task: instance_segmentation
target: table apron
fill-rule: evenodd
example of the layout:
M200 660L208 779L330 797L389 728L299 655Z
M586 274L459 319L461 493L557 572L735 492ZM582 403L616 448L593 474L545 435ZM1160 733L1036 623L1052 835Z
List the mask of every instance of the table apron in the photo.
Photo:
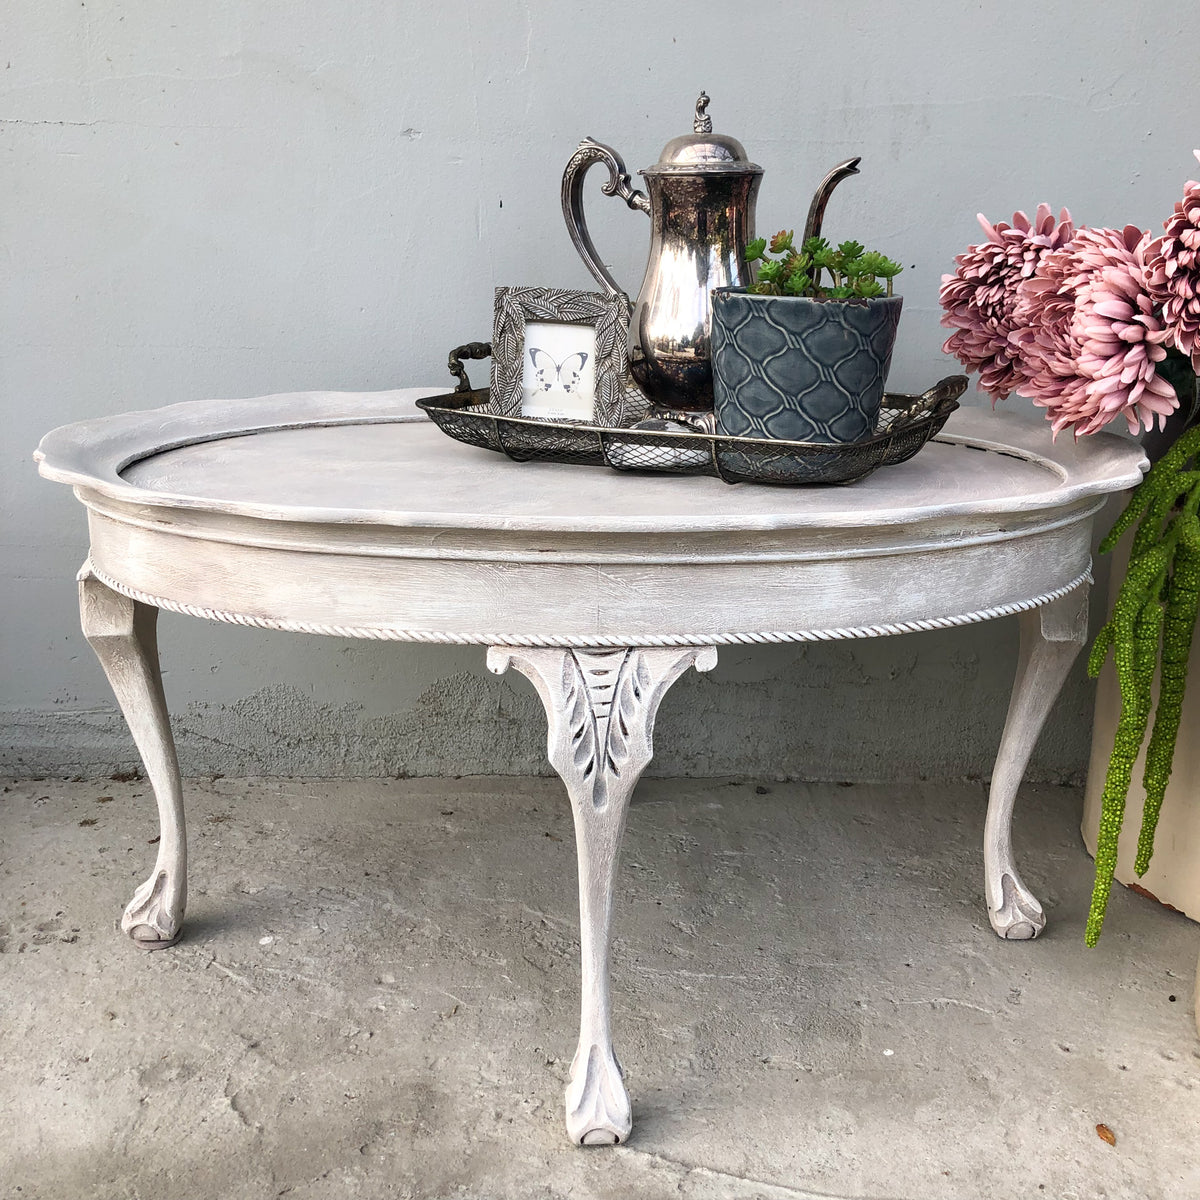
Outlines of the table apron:
M538 530L506 526L483 528L451 524L390 524L257 518L199 508L120 503L92 489L76 488L76 493L91 515L173 536L273 550L366 557L471 559L514 563L545 562L653 564L822 560L906 553L1024 538L1060 524L1072 524L1104 507L1104 497L1088 496L1050 508L981 513L931 512L923 520L797 525L775 522L743 525L733 529L659 529Z
M127 523L90 510L91 562L98 577L118 590L150 604L213 619L314 633L421 641L546 644L657 642L681 636L689 641L791 640L904 632L908 628L982 620L1045 602L1080 582L1089 573L1093 503L1071 520L1048 521L1045 529L1013 539L855 557L755 561L749 548L738 562L513 562L504 560L368 556L239 545Z

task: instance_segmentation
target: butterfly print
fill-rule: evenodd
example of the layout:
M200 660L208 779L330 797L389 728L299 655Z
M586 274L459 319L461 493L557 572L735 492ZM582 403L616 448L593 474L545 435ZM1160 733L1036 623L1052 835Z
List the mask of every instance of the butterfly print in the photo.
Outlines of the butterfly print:
M529 352L531 361L535 369L537 381L532 393L549 392L557 387L569 394L576 390L582 378L582 370L589 356L587 352L577 352L567 356L561 363L556 362L549 353L539 348L531 348Z

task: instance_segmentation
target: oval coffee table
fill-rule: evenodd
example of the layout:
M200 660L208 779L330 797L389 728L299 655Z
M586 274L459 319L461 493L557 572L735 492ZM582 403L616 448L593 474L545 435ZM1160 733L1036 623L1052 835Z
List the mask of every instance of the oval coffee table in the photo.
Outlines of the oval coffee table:
M72 485L88 513L91 551L78 577L83 631L101 661L143 758L157 800L162 835L155 868L125 911L121 926L143 948L166 947L179 938L186 900L186 847L181 784L158 667L155 627L158 608L234 623L315 634L487 646L491 671L515 668L531 679L547 711L549 760L564 781L573 808L579 872L582 969L581 1033L566 1097L568 1133L578 1143L622 1142L632 1129L630 1105L611 1043L608 956L613 883L621 835L633 786L651 758L654 717L666 690L686 669L711 670L721 645L875 637L1021 615L1021 655L992 781L984 837L985 896L991 926L1004 938L1033 938L1045 927L1044 913L1013 864L1010 830L1015 795L1036 739L1086 633L1092 520L1108 494L1135 485L1147 465L1139 446L1108 434L1052 444L1047 424L1030 416L962 409L916 458L846 488L774 488L547 464L523 465L447 440L412 404L432 388L369 394L303 393L233 401L201 401L74 424L48 433L35 455L43 476Z

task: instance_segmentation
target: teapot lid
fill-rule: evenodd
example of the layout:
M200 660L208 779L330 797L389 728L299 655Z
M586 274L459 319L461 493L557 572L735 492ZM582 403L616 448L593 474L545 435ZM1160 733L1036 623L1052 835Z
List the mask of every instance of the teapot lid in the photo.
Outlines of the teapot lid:
M711 120L706 111L711 99L702 91L695 105L694 133L672 138L664 148L657 163L639 172L643 176L671 173L689 173L761 174L763 169L748 160L745 149L737 139L727 135L713 134Z

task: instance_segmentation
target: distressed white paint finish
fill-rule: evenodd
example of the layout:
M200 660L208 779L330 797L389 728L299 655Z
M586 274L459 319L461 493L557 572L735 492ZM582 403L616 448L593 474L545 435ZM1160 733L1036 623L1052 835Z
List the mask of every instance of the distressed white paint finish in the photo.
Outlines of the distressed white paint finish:
M620 1067L613 1051L610 1026L609 955L613 886L628 805L636 784L653 753L653 727L659 704L669 687L690 666L705 672L717 664L716 648L635 647L600 651L495 646L488 650L488 667L498 674L513 666L532 681L547 713L547 749L549 761L564 781L573 810L577 850L582 968L580 1033L566 1096L566 1123L569 1136L577 1143L594 1145L624 1142L632 1127L631 1110Z
M90 511L92 563L100 575L136 593L262 622L401 631L412 637L534 641L548 633L580 639L686 636L698 644L728 636L879 627L1008 608L1069 585L1088 570L1090 520L1106 492L1129 486L1139 478L1141 452L1115 436L1051 446L1045 426L1030 418L965 411L955 414L941 438L906 465L878 472L853 487L792 489L726 485L719 480L637 475L545 464L525 466L449 441L414 412L411 391L373 395L311 394L183 405L68 427L46 436L39 452L43 474L73 484Z
M36 455L44 475L135 503L239 514L275 521L297 520L437 529L672 533L897 526L939 515L1017 514L1100 494L1140 478L1141 449L1111 434L1051 443L1047 423L1027 414L961 409L937 439L943 451L923 450L914 460L848 487L784 488L729 485L715 479L626 473L553 464L513 466L502 456L447 440L414 406L415 399L445 390L429 387L372 393L305 392L237 400L196 401L65 425L44 436ZM945 447L970 445L977 453L952 456ZM561 505L563 487L571 489L571 506Z
M580 873L583 997L580 1041L568 1094L568 1131L580 1142L622 1140L631 1127L628 1101L611 1045L607 967L613 876L629 794L650 756L654 714L663 693L687 666L712 667L717 643L882 635L1023 611L1021 659L989 804L985 844L987 902L993 926L1004 937L1033 937L1045 920L1012 860L1010 829L1014 798L1028 757L1085 632L1092 518L1107 494L1136 484L1146 464L1138 446L1109 435L1052 445L1043 422L962 410L916 459L845 488L770 488L539 464L524 466L448 441L414 410L412 390L372 395L319 393L189 404L64 427L46 436L37 454L42 474L72 485L90 513L90 564L82 583L85 631L100 655L148 766L164 827L159 862L124 921L142 944L162 945L178 934L184 899L183 814L151 626L156 605L248 624L365 636L489 643L492 669L513 665L533 679L549 715L549 757L567 785L575 815Z
M1088 588L1084 585L1063 598L1021 616L1020 652L1015 682L990 789L984 840L985 866L985 890L989 919L996 934L1009 939L1037 938L1047 923L1042 907L1022 881L1013 859L1011 831L1014 802L1031 754L1068 671L1088 637Z
M672 633L634 636L619 634L590 635L541 633L530 635L500 635L493 633L406 629L401 627L333 624L284 618L260 617L171 600L143 592L102 575L92 563L88 569L107 586L135 600L184 615L245 626L336 637L369 640L419 641L450 645L488 645L500 642L513 645L612 648L623 648L633 643L649 645L750 645L789 642L849 640L893 636L988 621L1041 607L1092 581L1090 570L1056 589L1022 600L966 613L863 626L841 626L822 629L715 633L707 635Z
M143 949L159 949L173 944L181 935L187 896L186 832L181 781L160 674L156 633L158 610L115 592L96 579L85 564L78 577L81 627L103 668L133 735L156 798L160 822L159 846L154 871L136 891L121 919L122 929Z

